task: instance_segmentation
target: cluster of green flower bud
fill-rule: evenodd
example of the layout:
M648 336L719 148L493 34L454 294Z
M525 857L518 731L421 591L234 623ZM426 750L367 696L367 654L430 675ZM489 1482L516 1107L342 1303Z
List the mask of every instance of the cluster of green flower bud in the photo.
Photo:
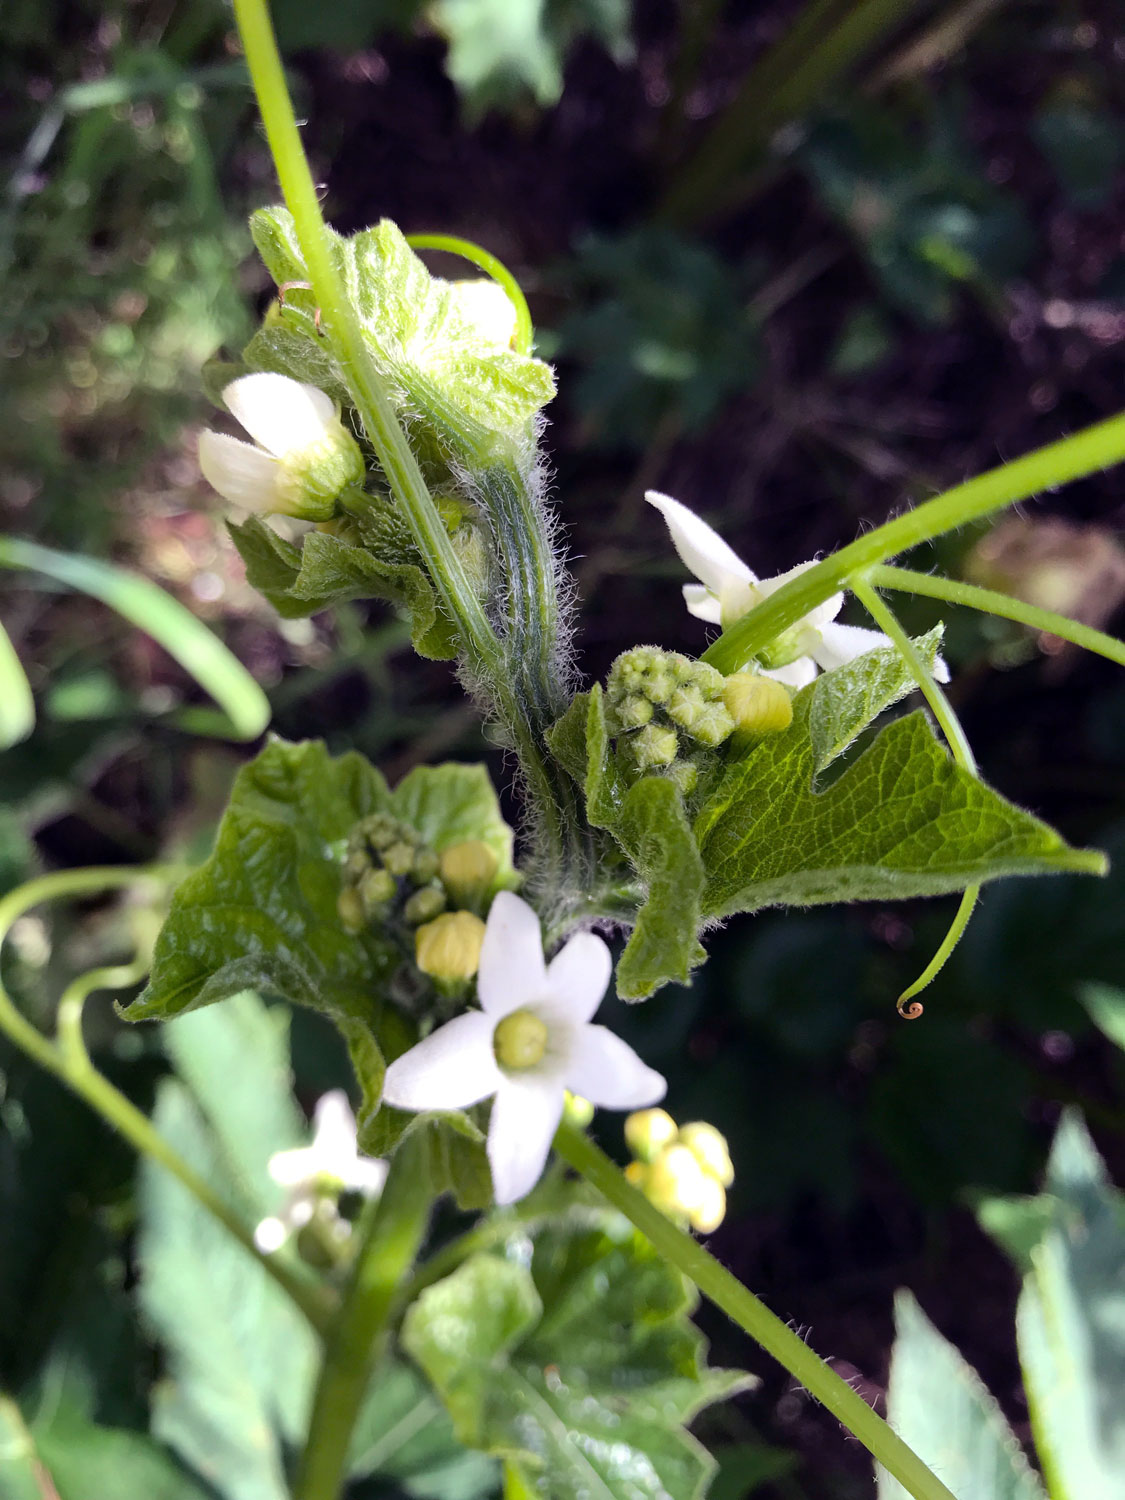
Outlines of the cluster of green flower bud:
M626 1175L660 1211L678 1222L687 1223L700 1233L710 1233L721 1224L726 1212L726 1189L733 1183L734 1174L726 1140L718 1130L706 1122L692 1122L681 1127L662 1109L650 1109L631 1114L625 1122L625 1140L635 1159L626 1170Z
M346 930L356 935L373 922L413 928L416 966L441 984L457 984L471 979L477 970L484 931L483 914L499 863L496 853L480 840L469 840L450 845L438 852L427 846L416 830L387 813L375 813L357 824L349 836L344 862L344 884L338 899L339 917Z
M699 770L697 752L717 749L735 729L735 722L724 701L724 676L708 665L679 654L650 647L637 647L616 658L607 681L607 722L610 733L616 737L629 765L638 775L657 771L673 780L686 795L695 787Z
M358 822L349 837L344 864L344 885L338 900L339 917L346 930L356 934L373 921L384 919L401 903L401 916L408 926L416 927L439 916L447 906L447 893L440 879L440 859L437 853L425 845L417 831L387 813L376 813Z

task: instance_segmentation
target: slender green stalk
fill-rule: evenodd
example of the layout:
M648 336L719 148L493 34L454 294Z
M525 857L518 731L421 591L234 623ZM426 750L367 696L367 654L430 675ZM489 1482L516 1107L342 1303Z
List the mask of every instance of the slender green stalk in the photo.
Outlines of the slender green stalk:
M219 723L219 731L244 741L258 738L269 722L271 710L263 690L217 636L172 596L146 578L93 558L58 552L23 539L0 536L0 566L37 571L102 601L131 623L153 637L213 698L228 717Z
M916 682L926 698L949 744L955 761L973 775L977 775L976 760L957 714L917 651L912 640L867 578L853 577L851 584L852 590L876 623L894 643L910 667ZM923 1006L915 997L932 982L952 954L964 933L979 898L980 886L975 884L965 888L952 922L941 944L921 975L898 997L897 1008L904 1019L918 1019L923 1012Z
M702 659L727 674L741 669L760 650L832 594L849 586L850 578L920 544L1043 491L1054 488L1125 459L1125 414L1121 414L974 478L922 504L857 539L787 583L723 633L703 655Z
M1002 617L1069 641L1125 667L1125 642L1068 617L1028 603L1001 592L944 577L881 564L869 570L867 576L874 586L940 599Z
M73 1091L137 1150L160 1164L252 1255L284 1290L320 1333L325 1329L332 1308L325 1294L276 1258L263 1256L254 1245L253 1234L237 1214L156 1130L142 1112L93 1067L81 1037L81 1000L97 986L98 971L75 981L66 992L59 1045L44 1037L19 1011L0 983L0 1029L24 1052ZM34 906L51 899L153 880L169 885L187 873L182 866L88 868L57 872L26 883L0 900L0 946L18 917ZM136 978L132 964L125 971Z
M948 1489L860 1396L805 1344L801 1337L778 1318L688 1233L678 1228L629 1183L611 1160L582 1133L564 1122L554 1139L555 1150L646 1236L658 1252L798 1380L859 1439L878 1462L905 1487L914 1500L955 1500Z
M513 688L506 653L466 575L392 405L383 380L374 365L334 261L317 194L301 142L265 0L233 0L236 19L282 191L291 214L309 278L342 373L368 437L426 563L446 613L458 628L472 673L483 679L494 696L537 797L544 835L559 855L568 841L556 803L556 787L537 731Z
M346 1480L348 1452L355 1423L400 1286L410 1272L424 1236L432 1200L422 1132L413 1132L403 1140L393 1157L382 1194L367 1214L350 1284L330 1332L315 1394L308 1435L294 1491L294 1500L336 1500Z
M521 287L509 269L495 256L476 243L457 236L441 233L415 233L406 236L408 244L415 249L430 249L457 255L468 260L500 284L514 305L517 321L513 344L518 353L530 354L533 346L533 327L529 308Z

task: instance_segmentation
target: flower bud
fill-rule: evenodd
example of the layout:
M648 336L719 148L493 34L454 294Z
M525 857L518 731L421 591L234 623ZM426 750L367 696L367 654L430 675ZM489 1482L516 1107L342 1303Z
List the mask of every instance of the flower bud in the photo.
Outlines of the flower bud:
M690 1217L705 1207L709 1197L708 1178L693 1153L687 1147L673 1143L663 1151L649 1167L645 1191L651 1202L668 1215Z
M410 879L416 884L421 886L428 884L437 878L440 868L439 856L434 851L427 849L416 851L410 873Z
M393 900L397 890L394 878L388 871L381 869L370 869L362 876L357 889L365 910L370 915Z
M385 870L394 876L405 876L410 874L414 865L415 849L411 844L404 841L399 841L382 850L382 859Z
M462 906L474 906L482 901L498 870L499 861L495 852L481 840L467 840L447 847L439 854L439 867L440 877L453 902Z
M440 885L433 884L420 888L409 897L404 906L403 913L404 918L409 925L416 926L434 919L443 911L446 903L446 893Z
M416 967L439 981L469 980L477 973L486 925L471 912L459 911L444 914L418 928L415 934Z
M698 767L693 761L679 757L667 769L665 774L673 783L682 796L689 796L697 785L699 773Z
M722 702L710 703L697 715L694 723L687 733L700 744L708 748L716 748L729 737L734 728L734 721Z
M585 1129L593 1120L595 1108L591 1102L583 1097L572 1093L568 1089L564 1096L564 1117L568 1123L579 1129Z
M660 727L654 724L649 724L630 739L629 744L637 767L641 771L666 767L674 761L678 752L678 739L674 730Z
M658 1107L631 1113L625 1121L624 1129L625 1139L631 1153L642 1162L651 1162L677 1138L677 1125L668 1113Z
M758 674L743 672L734 674L725 679L723 696L726 707L734 722L736 732L745 735L779 732L788 728L793 720L792 698L783 684Z
M616 724L625 732L642 728L651 721L654 712L652 703L640 693L628 695L615 705L613 711Z
M708 1234L717 1229L724 1219L726 1211L726 1195L723 1185L709 1174L704 1174L702 1192L695 1206L688 1214L690 1225L699 1233Z
M690 1149L707 1173L725 1188L730 1186L735 1178L726 1139L715 1127L706 1122L690 1122L679 1130L679 1142Z
M367 921L367 915L362 897L355 886L345 886L340 892L337 903L337 910L341 924L349 934L355 935L362 931Z

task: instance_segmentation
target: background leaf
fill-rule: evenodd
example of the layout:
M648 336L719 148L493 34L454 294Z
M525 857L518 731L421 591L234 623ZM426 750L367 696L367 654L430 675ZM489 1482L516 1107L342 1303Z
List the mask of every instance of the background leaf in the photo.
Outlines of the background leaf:
M896 1334L888 1394L888 1421L959 1500L1044 1500L1044 1492L1000 1409L975 1372L927 1318L911 1294L901 1290L894 1301ZM878 1500L908 1500L909 1492L882 1468L878 1468Z

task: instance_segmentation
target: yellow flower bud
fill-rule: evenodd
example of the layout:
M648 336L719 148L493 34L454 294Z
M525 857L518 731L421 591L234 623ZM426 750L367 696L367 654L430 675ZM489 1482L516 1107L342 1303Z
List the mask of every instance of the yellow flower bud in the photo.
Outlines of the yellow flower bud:
M674 1144L665 1149L649 1167L645 1192L653 1204L670 1216L691 1216L706 1206L709 1195L708 1183L712 1181L703 1170L694 1154L685 1146Z
M793 716L792 701L789 693L783 685L770 678L751 673L736 673L726 678L723 691L724 702L735 723L735 733L744 735L780 732L790 727Z
M592 1121L595 1111L594 1105L588 1100L567 1090L564 1097L564 1116L567 1122L579 1129L585 1129Z
M625 1168L624 1174L628 1182L632 1185L643 1190L647 1178L648 1168L639 1161L632 1161Z
M687 1147L695 1156L706 1173L725 1188L730 1186L735 1178L726 1139L715 1127L705 1122L693 1122L683 1126L679 1132L679 1142Z
M416 963L419 969L437 979L445 981L468 980L477 973L486 925L472 913L459 911L444 914L418 928L415 934Z
M631 1113L625 1121L624 1130L626 1142L631 1153L642 1162L651 1162L666 1147L677 1138L677 1126L671 1116L658 1107Z
M726 1195L723 1185L709 1174L703 1173L703 1192L695 1207L689 1212L688 1217L692 1227L699 1233L708 1234L717 1229L725 1217L726 1207Z
M440 877L452 899L459 904L474 904L481 899L497 873L499 863L496 853L481 840L468 840L446 847L439 855Z

